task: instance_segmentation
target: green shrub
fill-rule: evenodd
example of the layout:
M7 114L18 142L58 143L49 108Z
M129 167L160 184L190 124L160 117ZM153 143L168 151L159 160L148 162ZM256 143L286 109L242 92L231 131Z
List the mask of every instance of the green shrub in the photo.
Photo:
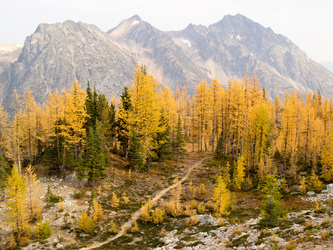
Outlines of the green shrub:
M50 227L48 222L47 221L45 222L39 221L37 226L35 230L35 232L36 238L40 239L44 239L49 238L52 234L52 229Z
M86 189L83 189L77 192L74 192L72 196L73 196L74 199L80 199L84 197L86 193Z
M58 203L62 200L63 201L64 199L60 196L58 196L52 193L50 186L49 185L47 190L46 197L46 198L48 202L53 203Z

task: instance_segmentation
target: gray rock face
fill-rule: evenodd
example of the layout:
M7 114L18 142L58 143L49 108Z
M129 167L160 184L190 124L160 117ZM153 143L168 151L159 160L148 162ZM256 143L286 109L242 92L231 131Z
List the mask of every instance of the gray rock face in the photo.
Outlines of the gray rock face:
M315 92L319 89L324 95L332 96L333 74L321 65L313 61L302 51L286 37L274 33L270 28L266 28L239 14L235 16L226 15L221 21L208 27L192 25L190 25L184 30L176 32L170 32L169 34L177 44L181 46L189 57L199 65L207 69L210 77L216 77L221 81L225 81L230 77L242 78L247 75L252 77L255 73L262 84L274 98L276 94L284 96L286 90L299 89L303 92Z
M26 89L32 90L37 101L43 102L48 93L57 89L59 90L70 87L76 78L85 88L88 80L94 85L98 91L104 93L109 97L115 95L120 94L124 85L130 83L133 70L136 64L133 55L127 50L114 43L107 35L95 26L71 21L67 21L63 23L50 24L40 24L34 34L33 34L26 39L22 52L16 62L10 65L10 70L3 72L0 76L0 101L4 101L8 105L10 102L12 90L16 88L20 94Z
M144 64L148 66L148 70L160 81L164 84L168 86L171 90L175 90L177 86L181 87L186 85L190 93L193 94L195 86L202 80L209 78L206 72L206 70L199 65L194 64L192 60L188 57L180 46L178 46L168 34L157 29L148 23L142 20L138 16L134 16L129 19L123 21L115 28L107 32L112 40L114 40L126 46L136 54L138 64Z
M174 32L162 32L136 16L122 22L116 27L106 33L99 30L96 26L70 21L50 25L46 24L39 25L35 33L27 38L18 60L8 62L0 76L0 102L9 105L13 89L16 88L19 94L26 89L33 90L37 102L44 102L48 93L56 89L60 90L70 86L76 78L85 88L88 80L95 86L98 92L105 93L108 98L120 94L124 86L131 84L132 74L137 64L145 64L148 68L149 73L153 74L158 80L173 90L177 87L187 86L189 93L193 95L195 86L202 80L217 77L224 85L230 77L242 78L247 75L251 77L256 74L262 84L273 98L277 94L283 96L286 90L299 89L304 93L310 91L315 92L319 89L324 96L333 96L333 74L319 64L313 61L286 37L274 33L270 28L266 28L239 14L235 16L226 16L220 21L207 27L200 25L189 25L185 30Z

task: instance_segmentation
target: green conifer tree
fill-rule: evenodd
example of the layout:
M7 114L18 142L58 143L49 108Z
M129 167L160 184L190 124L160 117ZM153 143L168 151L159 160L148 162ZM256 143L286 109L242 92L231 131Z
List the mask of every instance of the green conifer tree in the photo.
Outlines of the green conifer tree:
M78 156L77 165L76 171L77 173L77 177L80 182L82 181L82 179L86 177L86 169L84 163L83 165L83 161L81 155Z
M261 205L262 215L263 219L260 220L260 224L264 226L276 226L278 223L279 218L284 217L282 216L286 214L286 208L282 205L280 201L281 197L281 180L278 179L275 173L274 174L266 176L262 189L265 195L262 199L262 207Z
M129 142L128 159L130 163L130 166L138 170L145 170L143 167L144 164L143 163L142 146L138 137L137 136L136 132L133 128L132 133L132 135Z
M219 160L223 159L224 155L225 157L224 152L225 154L224 149L223 136L221 132L221 135L218 140L217 146L215 152L215 157Z
M170 133L170 128L168 122L164 114L164 112L162 108L161 113L160 122L159 127L165 128L165 130L160 132L157 132L155 138L156 147L153 152L155 152L159 162L160 162L164 159L168 158L171 154L171 150Z
M125 160L128 156L129 138L125 135L129 135L129 131L125 120L121 118L121 114L117 122L118 130L118 139L120 142ZM126 85L121 96L121 100L119 110L119 114L129 112L132 108L131 98L130 96L129 89Z
M84 158L85 162L84 163L89 184L94 185L98 180L103 179L106 177L106 171L105 173L106 167L104 153L100 136L97 130L98 129L89 128L89 132L88 132L86 149L84 154Z

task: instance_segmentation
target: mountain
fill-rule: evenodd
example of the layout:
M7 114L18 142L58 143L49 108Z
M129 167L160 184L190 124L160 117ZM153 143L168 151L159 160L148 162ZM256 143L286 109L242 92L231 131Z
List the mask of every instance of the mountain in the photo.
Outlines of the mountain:
M132 72L136 65L135 59L131 52L115 43L103 32L95 26L82 23L76 23L72 21L66 21L62 23L51 24L40 24L34 33L26 39L23 49L17 61L11 64L9 69L3 72L0 76L0 100L8 105L10 103L12 90L16 88L18 93L22 93L26 88L32 90L37 101L43 102L48 93L56 89L60 90L71 86L76 78L85 87L89 81L96 86L97 91L104 93L108 96L121 93L124 83L128 84L132 78Z
M163 83L171 88L171 90L175 90L177 86L181 87L186 85L192 94L193 94L197 82L209 77L208 76L204 69L199 65L193 64L193 61L189 58L187 56L180 46L176 45L172 38L166 33L159 30L143 20L138 16L136 15L122 22L115 28L108 31L110 38L115 41L126 46L136 54L137 62L146 65L152 74Z
M175 90L177 86L187 86L190 94L194 93L196 85L202 80L217 77L224 85L229 78L240 78L256 75L273 98L277 94L282 95L293 88L299 89L304 92L320 90L326 96L333 96L333 74L321 65L312 60L286 37L280 35L237 13L235 16L228 15L218 22L209 26L195 25L191 24L182 31L164 32L159 30L143 20L137 15L121 22L117 27L105 32L93 25L69 21L53 24L40 24L35 32L26 39L20 55L17 59L13 57L9 63L3 67L3 71L0 75L0 103L9 104L11 99L11 94L15 87L20 94L26 89L32 90L38 102L43 102L49 92L71 86L76 78L85 87L88 81L95 85L97 90L109 97L120 94L124 85L130 85L132 78L132 74L137 64L145 64L148 68L149 73L153 74L160 82Z
M11 63L15 62L18 58L22 50L23 44L4 44L0 43L0 74L4 71L8 69Z
M220 21L208 27L194 25L190 24L186 29L176 32L169 32L175 43L182 47L186 54L190 58L198 65L206 69L210 72L209 77L216 77L221 81L226 82L229 77L233 77L242 78L247 75L251 77L255 74L263 85L273 97L277 94L284 96L286 90L290 90L293 88L299 89L305 92L320 90L323 94L333 96L333 74L317 63L312 60L302 51L286 37L276 34L269 28L265 28L259 24L239 14L233 16L227 15Z

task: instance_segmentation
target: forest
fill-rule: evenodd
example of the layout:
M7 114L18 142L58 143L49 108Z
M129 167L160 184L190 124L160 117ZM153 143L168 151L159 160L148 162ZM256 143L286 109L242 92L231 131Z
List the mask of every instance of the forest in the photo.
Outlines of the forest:
M43 174L63 178L69 174L75 172L82 188L89 187L98 188L108 176L108 168L112 163L111 155L116 155L126 163L124 167L128 172L149 173L160 163L170 161L178 163L190 152L212 152L214 164L218 167L210 206L215 217L220 218L230 214L234 202L231 193L253 190L262 190L263 194L261 209L263 217L261 222L265 226L277 226L277 218L282 218L286 213L285 208L280 201L283 194L289 194L295 185L299 185L301 194L310 191L320 192L333 178L333 104L332 100L317 93L286 92L284 97L268 98L268 94L260 85L259 79L255 76L241 79L230 79L224 86L215 78L209 84L205 79L196 86L195 94L191 97L185 87L179 88L173 93L149 74L146 67L138 65L133 74L132 86L125 86L120 98L113 97L109 100L88 83L88 87L84 90L76 80L71 88L50 93L43 104L36 104L32 92L28 90L21 96L15 91L8 112L0 105L0 172L2 196L6 197L10 215L14 222L13 226L12 243L28 237L25 228L29 220L38 220L42 215L37 201L32 201L31 191L37 179L35 169L43 165ZM184 213L180 204L181 189L174 189L173 202L163 209L156 208L153 215L149 199L141 212L141 220L147 222L157 221L168 213L175 217ZM80 217L82 230L88 232L89 230L83 226L91 216L96 222L102 213L102 206L93 198L90 206L91 210ZM39 233L46 233L47 224L38 221ZM205 185L198 187L204 193ZM56 198L49 190L50 198ZM190 208L186 208L187 213L191 215ZM112 201L116 202L118 198L113 196Z

